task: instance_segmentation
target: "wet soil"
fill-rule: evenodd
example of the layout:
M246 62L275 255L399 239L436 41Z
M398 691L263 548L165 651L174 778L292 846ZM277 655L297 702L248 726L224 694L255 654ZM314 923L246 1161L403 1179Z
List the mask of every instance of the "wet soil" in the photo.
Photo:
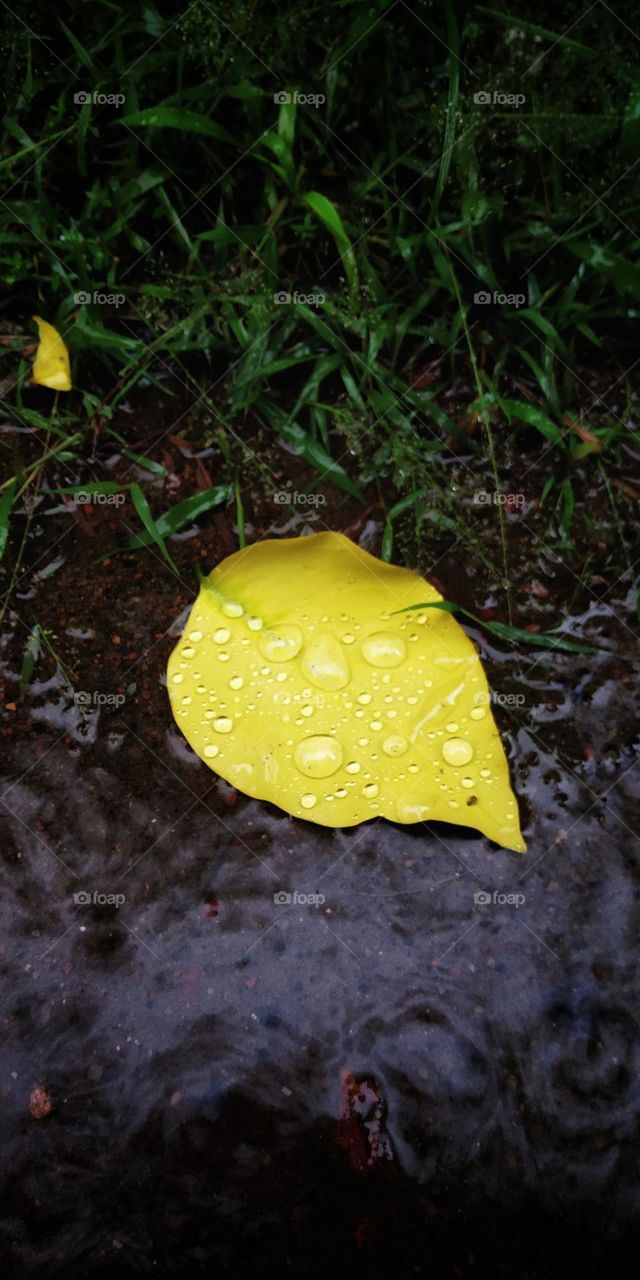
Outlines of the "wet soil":
M0 1054L0 1252L5 1274L55 1276L222 1274L370 1277L551 1277L578 1269L583 1276L626 1275L638 1243L640 1056L637 650L632 575L609 568L618 539L604 511L592 512L589 546L550 542L539 501L546 474L541 466L528 481L526 507L506 511L516 623L544 628L561 620L565 630L600 649L590 656L510 648L473 629L492 687L529 849L523 856L497 848L471 830L437 824L400 827L382 820L336 832L297 820L232 790L193 755L171 719L164 678L166 660L197 589L193 565L207 569L238 546L234 507L222 508L170 542L177 578L155 549L122 552L139 525L129 503L75 505L48 494L37 508L17 589L3 622L1 703L2 1043ZM310 485L326 502L282 504L251 480L244 494L248 541L332 527L378 553L383 521L375 485L364 508L314 478L292 455L264 453L275 481L290 492ZM494 512L481 512L476 530L477 556L441 525L423 542L401 524L396 552L432 577L449 598L495 617L500 561ZM145 490L157 510L222 477L212 450L199 458L167 439L157 453L171 477ZM26 642L35 621L50 636L28 682L19 683ZM454 460L452 478L464 486L465 466ZM108 474L124 476L126 465L115 457Z

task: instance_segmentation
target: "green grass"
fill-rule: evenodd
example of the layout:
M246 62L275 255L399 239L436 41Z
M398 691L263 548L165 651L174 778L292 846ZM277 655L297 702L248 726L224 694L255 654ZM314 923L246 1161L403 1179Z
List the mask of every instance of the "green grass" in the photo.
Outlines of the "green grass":
M81 12L55 13L36 2L25 21L6 13L3 49L8 95L1 154L0 255L5 280L2 413L32 431L24 448L1 436L0 551L11 543L9 520L25 515L28 490L63 487L77 460L92 454L95 441L136 454L136 442L123 438L120 407L150 383L165 393L168 371L214 424L225 499L234 503L240 542L245 538L245 460L254 453L254 425L300 456L310 474L362 503L374 482L385 505L384 556L397 552L396 527L412 521L418 541L434 526L478 551L474 522L450 492L442 457L456 457L470 493L487 464L497 491L517 458L544 459L546 539L566 551L574 545L576 498L594 483L619 532L625 565L631 563L624 536L626 496L611 486L632 441L634 326L640 299L640 250L633 229L640 204L640 89L626 28L604 7L529 5L396 4L350 0L317 7L286 3L147 5L133 12L102 0ZM30 318L37 311L59 327L72 352L75 390L55 406L28 387ZM128 489L141 529L133 545L152 544L173 565L166 540L192 512L169 504L156 516L138 483ZM512 610L508 534L501 506L495 507L496 567L509 623ZM521 306L475 303L479 290L525 295ZM477 91L525 94L522 105L475 103ZM324 95L324 104L273 103L279 90ZM125 104L73 103L74 92L124 96ZM119 305L74 303L81 291L122 296ZM323 297L322 303L274 303L279 291ZM151 480L163 472L157 457L144 458ZM424 489L437 490L441 500L425 512ZM616 394L599 402L596 392L614 382ZM201 515L215 503L196 495Z

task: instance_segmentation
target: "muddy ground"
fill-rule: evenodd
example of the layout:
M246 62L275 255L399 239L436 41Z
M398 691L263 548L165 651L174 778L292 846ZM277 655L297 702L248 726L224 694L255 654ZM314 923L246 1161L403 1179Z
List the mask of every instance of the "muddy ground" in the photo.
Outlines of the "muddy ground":
M155 549L122 553L139 524L128 502L79 504L46 492L38 507L2 635L2 1044L0 1060L1 1255L6 1275L70 1276L217 1274L376 1277L531 1277L627 1274L629 1248L638 1245L640 1073L637 643L633 574L610 566L620 537L585 470L576 519L583 542L550 542L540 500L549 467L514 456L508 483L527 500L505 513L517 624L563 628L601 651L589 656L510 648L472 627L491 683L528 843L524 856L500 849L470 830L439 824L399 827L383 820L332 832L238 794L193 755L172 720L165 688L165 664L197 589L194 564L207 571L239 544L233 503L169 541L178 578ZM293 456L258 438L254 448L274 479L271 494L260 467L245 473L246 540L335 527L378 554L383 526L379 488L370 486L364 507L321 482ZM445 594L484 616L501 617L495 511L478 511L471 541L438 526L399 525L395 553L435 580ZM94 461L58 479L140 478L155 511L224 478L215 448L196 449L187 431L156 444L157 422L136 435L136 446L166 464L170 479L155 484L97 441ZM50 637L29 678L20 680L27 638L36 621ZM470 513L469 459L442 461ZM277 892L324 895L321 906L275 904ZM326 501L282 503L273 494L307 487ZM622 508L631 541L634 499Z

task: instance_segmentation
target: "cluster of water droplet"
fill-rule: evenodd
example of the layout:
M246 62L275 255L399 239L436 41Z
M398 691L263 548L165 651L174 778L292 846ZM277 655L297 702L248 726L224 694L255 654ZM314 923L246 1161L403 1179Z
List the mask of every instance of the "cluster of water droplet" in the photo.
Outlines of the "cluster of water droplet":
M381 628L358 639L359 623L342 613L339 623L324 615L320 629L304 615L306 638L300 626L289 622L270 628L235 601L224 599L218 604L225 622L208 633L205 614L191 616L199 625L188 631L179 652L178 668L170 678L176 687L187 681L188 692L175 691L178 716L187 716L193 701L203 706L201 755L208 761L226 762L226 775L240 785L252 775L253 765L233 759L223 748L236 720L253 713L263 696L284 731L308 730L316 712L335 712L336 724L323 715L323 732L284 737L282 755L310 786L299 788L298 801L303 810L312 810L320 800L338 802L352 794L363 804L355 819L375 814L380 808L385 776L407 788L397 803L396 816L402 821L416 821L429 816L432 807L423 798L437 786L451 809L460 809L459 787L470 793L465 804L477 804L476 789L490 786L493 779L489 768L473 769L474 747L465 733L466 716L442 722L465 687L479 681L476 655L446 700L429 702L428 647L419 643L427 615L398 622L395 630L383 628L390 615L381 614ZM251 675L247 680L231 668L210 689L197 665L203 645L214 647L215 659L224 667L241 648L256 656L250 663ZM290 786L291 772L280 778L280 764L273 751L262 756L266 780ZM340 725L355 721L362 721L362 732L356 741L359 752L346 751L340 737ZM352 654L362 657L370 674L366 689L354 687ZM449 664L455 676L465 659L443 653L431 658L436 665ZM469 712L471 722L486 717L483 693ZM306 683L300 691L290 664ZM427 771L431 786L417 785ZM402 732L393 724L400 714ZM221 684L230 691L220 696Z

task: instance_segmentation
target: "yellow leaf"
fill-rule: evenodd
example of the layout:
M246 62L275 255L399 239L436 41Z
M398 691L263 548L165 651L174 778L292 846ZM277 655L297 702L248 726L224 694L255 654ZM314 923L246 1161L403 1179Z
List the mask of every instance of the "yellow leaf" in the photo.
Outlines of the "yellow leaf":
M33 366L33 380L36 384L48 387L58 391L69 391L72 387L69 356L68 350L61 336L55 328L39 316L32 317L38 326L39 341Z
M204 580L182 637L168 660L168 685L174 718L197 755L241 792L272 802L293 816L333 827L350 826L381 815L398 823L438 820L476 828L501 845L522 852L525 848L503 748L491 711L487 681L473 643L450 614L438 609L396 614L410 605L443 599L435 589L412 571L378 561L340 533L328 532L302 538L259 542L228 557Z

